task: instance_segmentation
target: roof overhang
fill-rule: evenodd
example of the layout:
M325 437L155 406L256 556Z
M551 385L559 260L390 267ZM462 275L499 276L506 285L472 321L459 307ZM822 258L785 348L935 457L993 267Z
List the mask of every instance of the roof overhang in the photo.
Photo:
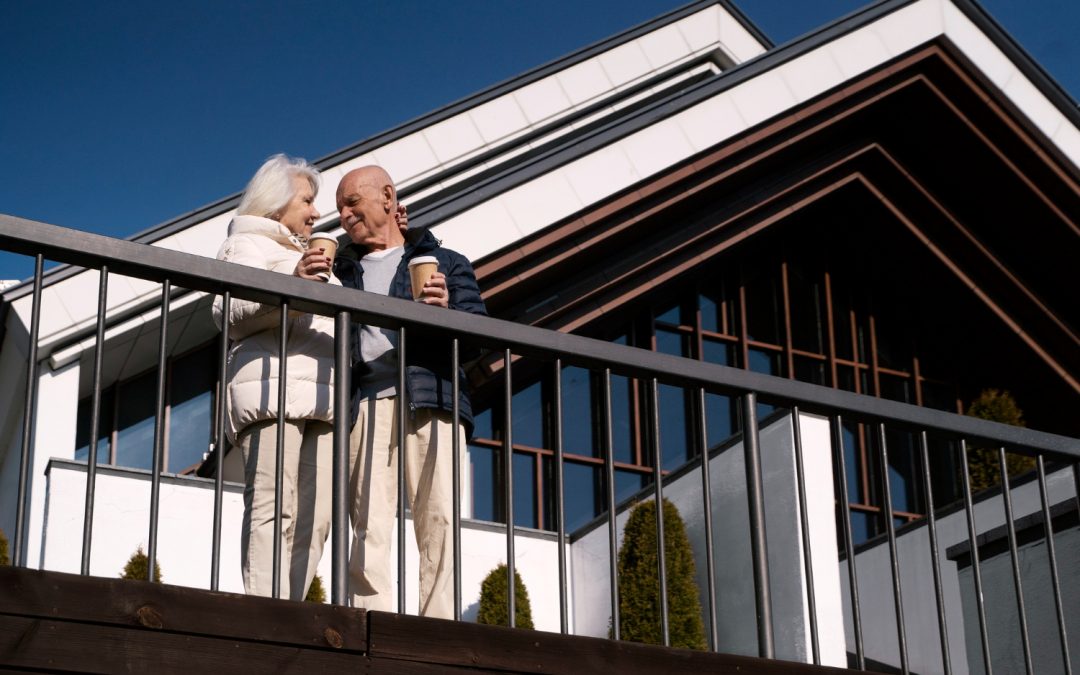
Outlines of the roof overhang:
M858 198L876 203L894 225L905 229L1072 390L1080 393L1080 341L1074 289L1064 281L1080 255L1080 182L1076 166L947 38L940 37L759 126L678 163L673 168L479 260L476 267L489 309L499 316L563 331L586 328L672 279L706 265L720 253L824 203L844 204Z

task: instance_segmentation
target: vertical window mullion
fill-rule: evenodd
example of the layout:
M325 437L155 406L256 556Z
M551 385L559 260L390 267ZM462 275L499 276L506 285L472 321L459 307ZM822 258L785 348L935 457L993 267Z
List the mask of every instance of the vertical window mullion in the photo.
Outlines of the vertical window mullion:
M827 329L828 343L827 347L828 351L828 359L831 379L830 383L833 388L839 389L838 372L836 358L834 313L832 296L831 277L830 273L826 270L824 274L824 287L826 299Z
M876 325L875 314L871 313L868 319L870 336L870 366L874 392L874 396L881 398L881 392L879 366L876 335Z
M781 265L781 272L782 300L784 319L784 353L786 358L787 372L786 374L788 379L795 379L795 374L793 348L792 328L791 321L791 308L789 282L789 268L786 253Z
M114 466L117 464L118 452L118 434L119 396L120 382L115 382L112 388L112 415L110 439L110 464Z

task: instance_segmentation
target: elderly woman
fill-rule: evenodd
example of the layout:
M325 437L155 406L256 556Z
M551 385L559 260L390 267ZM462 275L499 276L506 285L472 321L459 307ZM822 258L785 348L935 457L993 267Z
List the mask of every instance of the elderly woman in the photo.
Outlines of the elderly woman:
M333 319L323 316L290 312L287 322L287 368L284 446L280 597L303 600L317 568L330 527L333 412ZM213 303L214 318L220 328L226 321L232 343L228 363L227 408L229 441L242 452L245 480L241 551L243 582L248 594L268 596L273 594L274 513L277 441L280 308L234 298L227 317L223 317L220 297ZM217 259L324 282L317 274L330 272L330 261L321 249L307 249L307 239L319 214L313 203L319 187L318 171L305 161L278 154L265 161L248 184ZM341 285L332 275L328 283Z

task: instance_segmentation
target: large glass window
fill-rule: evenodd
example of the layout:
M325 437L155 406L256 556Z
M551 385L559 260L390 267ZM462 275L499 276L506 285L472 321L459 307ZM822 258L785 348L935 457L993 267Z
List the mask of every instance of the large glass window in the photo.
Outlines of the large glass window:
M657 289L654 302L642 302L614 328L605 324L602 335L617 343L647 348L663 353L946 410L956 410L956 388L940 377L941 356L918 352L916 312L908 305L902 290L883 290L869 280L873 275L859 258L829 250L835 242L802 245L786 241L769 250L748 254L741 260L721 260L691 278ZM617 500L624 499L652 483L654 438L659 437L662 473L674 471L701 454L701 429L708 449L716 448L740 431L739 399L724 392L707 391L702 412L694 392L660 382L657 403L658 433L652 429L651 382L611 375L611 431ZM606 442L604 374L577 367L564 367L561 374L565 473L566 525L569 532L600 514L606 504L603 459ZM846 422L843 431L848 491L856 543L883 532L882 480L888 479L898 523L922 517L921 458L911 438L889 431L889 466L883 471L877 464L873 429ZM515 487L517 522L554 530L551 462L553 389L535 370L523 369L521 387L513 399L514 415L515 477L533 476L534 487ZM498 476L486 467L476 485L477 517L498 516ZM489 448L499 437L500 416L496 415L495 430L478 424L476 444ZM775 412L773 403L759 400L758 419ZM474 464L494 467L496 461L478 454ZM956 494L955 485L940 485L944 497Z
M164 471L171 473L187 473L192 471L208 452L211 439L217 377L214 345L207 346L169 359L166 364L166 396L163 422L165 426L163 463ZM153 465L157 371L152 370L116 384L102 392L97 447L98 463L150 470ZM79 401L75 459L81 461L88 460L92 398L87 397Z

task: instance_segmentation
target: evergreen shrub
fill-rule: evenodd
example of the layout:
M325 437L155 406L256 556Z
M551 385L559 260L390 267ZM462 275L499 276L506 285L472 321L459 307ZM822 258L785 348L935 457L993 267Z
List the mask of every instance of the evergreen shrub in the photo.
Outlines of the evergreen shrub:
M500 564L486 576L482 583L478 615L478 623L483 624L508 626L507 595L508 589L506 564ZM518 572L515 569L515 628L534 628L531 613L531 607L528 592Z
M326 593L320 576L316 574L313 578L304 600L308 602L322 603L326 603Z
M1022 412L1011 394L1007 391L995 389L986 389L969 405L966 414L973 417L1021 427L1026 427ZM1001 484L999 451L997 447L968 447L968 460L972 491L979 491ZM1006 468L1011 479L1035 469L1035 459L1029 456L1006 452Z
M619 613L621 639L642 643L662 645L663 639L661 623L655 501L645 501L633 507L624 531L622 543L618 556ZM701 650L707 649L697 584L694 579L695 565L684 523L676 507L665 498L663 502L666 571L670 646Z
M127 562L120 577L124 579L147 580L147 576L149 562L148 557L140 545ZM154 569L154 582L161 583L162 577L160 564L155 560Z

